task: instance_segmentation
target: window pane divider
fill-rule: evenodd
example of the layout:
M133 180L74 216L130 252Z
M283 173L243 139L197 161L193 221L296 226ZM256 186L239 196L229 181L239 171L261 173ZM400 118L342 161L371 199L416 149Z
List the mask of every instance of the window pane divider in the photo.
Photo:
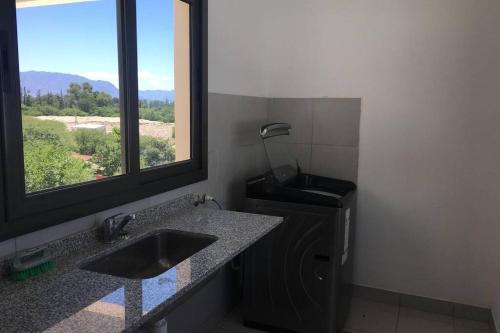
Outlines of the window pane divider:
M122 159L127 173L134 178L138 178L140 171L139 144L139 123L138 82L137 47L136 0L117 0L119 60L120 101L121 125L124 130L122 137Z

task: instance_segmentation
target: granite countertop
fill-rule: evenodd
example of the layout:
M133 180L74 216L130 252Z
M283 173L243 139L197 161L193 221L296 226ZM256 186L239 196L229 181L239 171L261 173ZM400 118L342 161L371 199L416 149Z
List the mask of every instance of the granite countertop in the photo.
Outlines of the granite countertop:
M194 208L185 202L190 198L183 198L184 202L157 206L138 213L137 220L129 224L130 239L110 245L103 244L96 239L96 230L74 236L50 245L58 256L55 260L55 269L51 272L21 283L15 283L4 279L0 279L0 332L131 332L170 308L174 302L210 278L219 269L233 258L282 222L281 218L202 208ZM159 230L165 229L185 231L209 235L218 237L217 241L157 277L140 280L134 280L96 273L79 269L80 265L123 247Z

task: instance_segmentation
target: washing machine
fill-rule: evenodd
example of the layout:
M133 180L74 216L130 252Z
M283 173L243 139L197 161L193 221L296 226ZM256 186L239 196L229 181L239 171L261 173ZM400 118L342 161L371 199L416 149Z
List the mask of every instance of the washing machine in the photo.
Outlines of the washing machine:
M321 333L334 333L342 330L349 312L352 284L356 207L356 186L353 182L303 173L298 168L283 166L247 181L246 190L246 211L251 213L284 217L283 224L246 251L243 258L244 265L243 302L242 309L245 326L272 332Z

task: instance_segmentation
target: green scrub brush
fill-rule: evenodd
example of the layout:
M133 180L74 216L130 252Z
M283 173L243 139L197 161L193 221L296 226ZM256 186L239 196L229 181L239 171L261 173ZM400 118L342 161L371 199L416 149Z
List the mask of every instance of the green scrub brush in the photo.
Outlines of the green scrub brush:
M41 248L36 248L25 252L15 258L12 263L11 269L8 275L9 279L13 281L24 281L39 275L50 271L55 267L49 250L45 247Z

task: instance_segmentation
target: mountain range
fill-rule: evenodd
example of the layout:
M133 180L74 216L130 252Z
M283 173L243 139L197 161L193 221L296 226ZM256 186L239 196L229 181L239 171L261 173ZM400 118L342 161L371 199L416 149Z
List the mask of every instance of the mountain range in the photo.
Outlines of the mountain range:
M71 74L58 73L35 71L20 72L21 92L24 88L33 95L37 94L39 90L42 95L49 93L60 94L61 92L65 93L71 83L76 83L80 84L88 82L92 85L94 91L104 92L114 97L119 97L119 90L111 83L107 81L97 80L92 80L82 76ZM168 100L174 103L175 99L175 91L173 90L168 91L164 90L142 90L138 92L140 99L164 101Z

